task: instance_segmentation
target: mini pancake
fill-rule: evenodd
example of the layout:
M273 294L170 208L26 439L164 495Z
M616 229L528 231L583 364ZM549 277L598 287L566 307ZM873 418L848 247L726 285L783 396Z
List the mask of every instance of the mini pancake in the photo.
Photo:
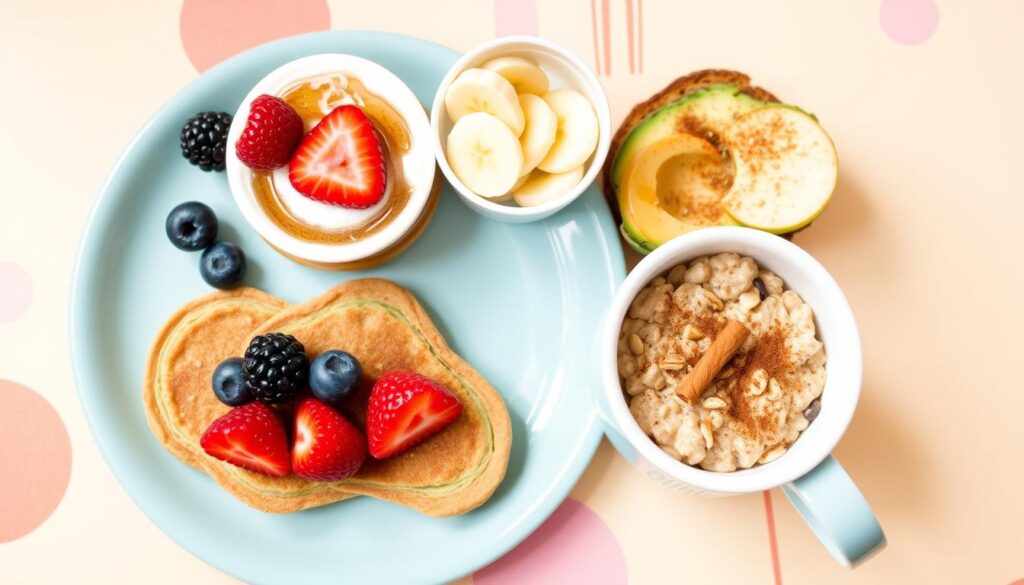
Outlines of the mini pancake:
M511 445L511 426L507 410L497 391L449 347L419 303L409 292L394 283L378 279L348 281L305 303L293 306L251 287L210 294L184 306L165 324L151 350L144 386L144 404L151 429L160 442L180 460L211 475L218 484L245 503L263 511L284 513L327 504L356 495L368 495L413 508L432 516L446 516L467 512L487 500L504 477ZM213 369L225 358L242 355L252 336L277 330L297 336L312 357L328 349L344 349L361 361L366 376L359 394L342 410L357 426L364 427L367 397L375 379L386 371L398 369L413 370L442 383L460 398L464 411L455 423L412 450L381 462L369 457L357 476L340 482L310 482L294 475L274 478L251 472L205 455L197 441L209 424L230 409L214 397L210 384ZM291 411L280 409L284 421L291 421Z

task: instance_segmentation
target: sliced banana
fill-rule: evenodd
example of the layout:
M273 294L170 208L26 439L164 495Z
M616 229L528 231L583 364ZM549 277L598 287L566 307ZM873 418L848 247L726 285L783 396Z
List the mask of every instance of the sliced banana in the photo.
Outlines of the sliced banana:
M503 195L496 197L488 197L487 199L494 202L504 202L512 200L514 192L526 182L532 174L528 173L521 176L509 191Z
M494 71L509 81L514 87L516 92L542 96L549 92L549 81L542 69L533 62L525 58L510 56L496 58L480 66L484 69Z
M556 138L558 123L556 115L543 99L535 95L522 93L519 97L520 104L525 115L526 124L523 134L519 137L523 152L523 168L521 172L525 175L531 171L543 160L554 143Z
M568 89L558 89L547 94L544 99L554 112L558 120L557 136L554 143L544 159L537 165L540 170L550 173L563 173L584 164L596 148L599 133L597 117L590 102L581 93Z
M520 207L530 207L544 204L559 198L578 186L584 174L584 169L582 165L566 172L554 174L539 171L535 171L529 175L528 180L512 193L513 198Z
M466 115L477 112L485 112L494 116L509 127L517 138L522 134L525 124L525 118L515 90L509 81L493 71L484 69L468 69L460 74L450 85L445 96L445 104L447 112L453 123L457 123Z
M518 181L522 165L522 151L518 139L510 128L495 116L484 112L476 112L460 117L448 135L446 151L448 162L458 178L474 193L489 198L497 198L507 194Z

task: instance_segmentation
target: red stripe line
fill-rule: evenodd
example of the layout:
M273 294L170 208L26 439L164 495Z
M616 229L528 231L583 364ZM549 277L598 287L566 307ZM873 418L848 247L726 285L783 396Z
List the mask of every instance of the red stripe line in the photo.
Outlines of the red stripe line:
M633 5L632 0L626 0L627 41L628 45L629 70L632 75L635 71L634 58L634 35L633 12Z
M763 493L765 511L769 540L775 585L782 585L781 565L780 564L775 524L771 496L770 491L766 490Z
M638 74L643 72L643 15L642 0L637 0L637 61L638 63L637 70Z
M602 0L602 17L604 60L604 71L605 75L611 75L611 41L610 18L610 0Z
M591 0L592 33L594 52L594 59L595 69L599 76L601 73L601 68L599 48L596 0Z

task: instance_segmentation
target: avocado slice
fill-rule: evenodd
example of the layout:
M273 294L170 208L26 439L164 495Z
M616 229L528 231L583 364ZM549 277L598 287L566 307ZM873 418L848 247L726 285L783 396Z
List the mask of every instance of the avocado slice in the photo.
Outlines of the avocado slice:
M683 132L704 137L717 147L720 147L719 139L730 122L741 114L766 104L742 92L739 86L731 84L714 84L694 91L656 111L634 128L617 152L611 168L611 182L617 190L626 166L635 154L657 140L671 134Z
M621 229L623 235L630 244L641 253L649 252L659 245L682 233L710 225L737 225L720 204L723 194L733 180L718 148L702 137L686 133L672 133L654 142L635 155L625 170L618 199L621 213L624 219Z
M639 252L647 253L666 241L686 231L713 225L737 225L723 209L720 213L714 203L724 194L728 185L712 185L685 177L681 171L694 161L693 156L699 151L705 155L709 149L719 152L722 173L730 170L731 164L721 143L721 137L736 118L749 111L762 107L765 103L741 92L740 86L729 84L715 84L696 90L662 108L637 125L622 144L612 164L610 177L616 193L623 221L620 230L626 241ZM656 189L648 184L633 188L623 187L623 180L642 152L647 152L648 161L640 166L649 166L655 157L667 166L655 175L663 185ZM694 137L704 145L685 138L678 141L665 140L673 136ZM690 202L680 202L677 194L686 192ZM656 144L655 151L661 151L655 156L649 151ZM649 169L643 174L653 178ZM701 213L690 213L694 209L699 209Z

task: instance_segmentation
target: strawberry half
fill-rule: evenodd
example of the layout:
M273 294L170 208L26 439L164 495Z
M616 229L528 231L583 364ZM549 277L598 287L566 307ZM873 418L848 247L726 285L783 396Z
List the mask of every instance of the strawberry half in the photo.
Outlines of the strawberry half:
M379 202L384 195L386 183L386 168L378 137L371 121L359 107L352 105L343 105L334 109L303 137L289 165L289 179L296 190L313 199L333 205L352 208L367 208Z
M282 477L289 473L288 443L284 428L277 414L272 408L261 402L253 402L234 409L212 422L200 439L200 444L206 453L215 458L249 470L269 476Z
M334 481L345 479L356 473L364 461L367 449L365 440L359 430L339 413L325 403L313 398L305 398L299 404L295 414L294 443L291 457L293 469L297 475L311 480Z
M385 374L378 379L371 392L367 412L367 436L371 455L377 459L383 459L402 453L437 433L455 421L461 413L462 407L456 396L441 384L413 372L396 371Z

